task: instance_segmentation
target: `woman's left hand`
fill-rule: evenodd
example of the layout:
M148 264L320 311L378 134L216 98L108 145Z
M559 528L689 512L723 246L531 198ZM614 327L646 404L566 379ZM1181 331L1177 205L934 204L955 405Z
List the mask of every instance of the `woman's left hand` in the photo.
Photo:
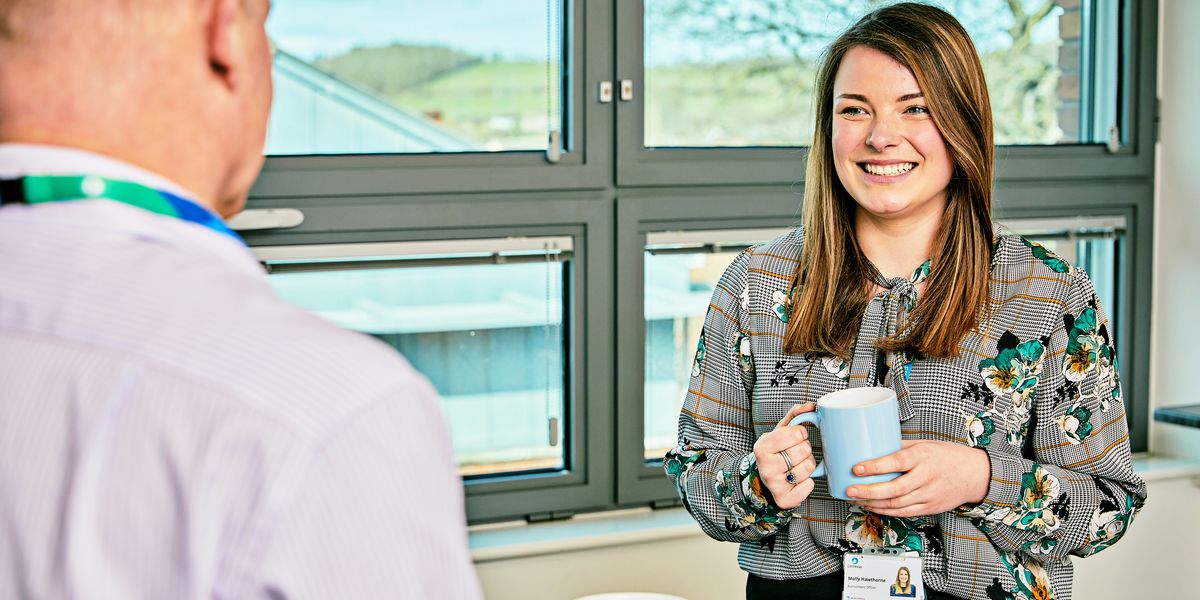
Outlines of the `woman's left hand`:
M966 504L978 503L986 497L990 480L990 461L985 451L952 442L928 440L904 440L902 449L892 454L857 464L852 470L856 476L865 476L896 472L903 474L890 482L850 486L847 491L852 500L877 514L899 517L923 516L941 513Z

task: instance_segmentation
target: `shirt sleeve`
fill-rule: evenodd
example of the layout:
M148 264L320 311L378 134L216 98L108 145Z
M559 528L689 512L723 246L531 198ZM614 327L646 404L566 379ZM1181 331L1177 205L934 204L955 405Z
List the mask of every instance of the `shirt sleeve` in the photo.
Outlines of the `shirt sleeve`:
M960 514L971 518L999 549L1009 553L1022 553L1038 560L1061 559L1070 554L1086 556L1107 548L1123 536L1147 497L1145 484L1133 471L1126 417L1110 325L1085 271L1074 269L1061 320L1051 336L1028 423L1031 432L1022 457L986 447L991 465L991 478L986 498L978 505L961 507Z
M411 384L392 390L347 420L321 446L300 478L291 502L285 505L266 549L258 596L274 599L363 598L440 598L474 600L482 597L468 549L462 486L435 392L424 380L412 379Z
M753 385L747 334L742 323L748 304L747 273L751 250L747 250L737 257L723 275L714 291L701 334L687 394L679 418L677 446L666 454L663 468L675 485L684 505L708 535L718 540L742 542L762 539L774 534L792 518L789 511L779 509L760 478L752 449L756 439L751 404Z

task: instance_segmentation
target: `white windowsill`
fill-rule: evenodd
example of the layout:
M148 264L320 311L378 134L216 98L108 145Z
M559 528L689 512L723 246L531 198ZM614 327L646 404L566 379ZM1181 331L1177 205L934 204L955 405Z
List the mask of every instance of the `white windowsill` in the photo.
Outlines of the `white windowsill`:
M689 514L681 507L653 510L648 507L580 515L566 520L531 524L520 521L472 526L468 531L472 559L478 563L608 547L705 535ZM1200 461L1196 460L1144 455L1134 457L1134 470L1147 482L1159 481L1200 476Z

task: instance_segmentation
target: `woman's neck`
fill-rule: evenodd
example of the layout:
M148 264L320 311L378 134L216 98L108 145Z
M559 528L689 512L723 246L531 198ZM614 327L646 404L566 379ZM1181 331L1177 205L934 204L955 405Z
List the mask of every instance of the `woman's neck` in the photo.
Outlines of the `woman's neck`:
M900 220L883 219L860 209L855 214L855 236L863 253L885 278L908 277L931 256L931 250L941 222L941 210L914 219Z

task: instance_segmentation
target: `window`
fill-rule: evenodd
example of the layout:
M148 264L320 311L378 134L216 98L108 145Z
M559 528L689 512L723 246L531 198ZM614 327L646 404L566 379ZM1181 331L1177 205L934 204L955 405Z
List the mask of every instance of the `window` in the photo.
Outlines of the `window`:
M1071 219L1011 219L1002 221L1003 225L1026 238L1045 247L1068 263L1081 268L1088 273L1101 305L1113 323L1113 336L1117 349L1122 348L1120 332L1121 321L1116 318L1127 301L1124 292L1123 254L1126 246L1126 222L1122 216L1109 217L1078 217Z
M440 390L465 485L468 517L473 522L552 519L588 511L678 502L657 461L675 440L678 413L711 289L735 252L799 223L806 142L811 137L811 66L831 36L878 2L871 0L518 0L506 3L451 0L432 4L375 0L277 0L267 28L277 47L275 104L266 166L250 196L252 211L290 210L288 219L243 220L245 238L271 268L270 279L283 296L342 326L374 335L402 352ZM994 216L1087 269L1113 322L1134 450L1147 449L1157 3L1150 0L941 0L974 34L991 88L998 142Z
M258 250L269 271L271 283L282 298L347 329L366 333L394 347L435 386L441 398L461 474L468 477L520 472L556 471L567 468L562 435L567 354L563 336L564 284L570 269L571 238L524 239L266 248Z
M645 73L646 89L644 146L649 147L760 147L808 145L812 135L812 87L821 51L845 28L878 3L861 0L764 0L741 2L714 0L664 0L647 3L645 30ZM1115 121L1117 64L1114 44L1097 44L1097 39L1111 38L1117 14L1117 3L1103 0L1059 4L1042 0L1004 1L950 0L943 3L968 29L980 54L992 93L997 145L1022 145L1105 142ZM1080 27L1086 16L1096 27ZM1104 124L1090 127L1089 117Z
M562 7L556 0L514 0L502 3L452 0L433 3L372 0L284 0L274 3L268 29L277 49L274 65L275 97L266 153L273 155L414 153L546 150L552 142L562 146Z
M644 318L645 322L644 457L647 462L659 462L665 453L677 443L676 424L681 406L688 389L693 360L712 294L724 270L741 251L750 246L768 241L786 232L787 229L685 232L654 232L647 235L645 251Z

